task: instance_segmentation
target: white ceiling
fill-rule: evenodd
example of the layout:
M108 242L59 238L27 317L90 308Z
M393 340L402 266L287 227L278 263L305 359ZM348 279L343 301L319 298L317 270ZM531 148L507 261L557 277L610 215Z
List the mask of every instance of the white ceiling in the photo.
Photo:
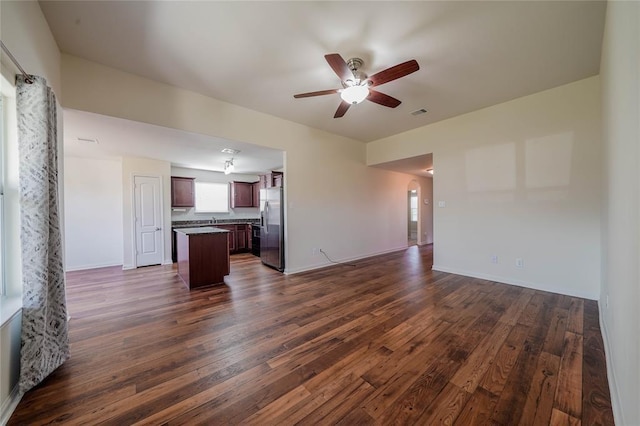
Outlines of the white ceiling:
M64 113L64 137L65 155L80 157L109 158L118 158L122 156L140 157L168 161L175 166L222 172L225 160L234 159L235 173L246 174L259 174L266 171L280 169L283 165L283 155L280 151L244 143L226 140L189 132L81 111L66 109ZM240 150L235 156L220 152L224 147ZM95 139L97 143L88 143L79 139Z
M40 1L43 11L61 51L155 80L208 95L212 97L313 127L367 142L522 96L598 74L606 4L599 1L415 1L408 2L356 1L303 1L299 2L245 1ZM417 59L420 71L378 87L380 91L401 100L402 104L394 110L367 101L352 107L343 118L334 119L333 115L340 101L338 94L294 100L293 94L340 87L340 81L323 58L326 53L339 53L346 59L355 56L365 59L364 71L369 75L410 59ZM411 111L427 108L428 114L412 116Z

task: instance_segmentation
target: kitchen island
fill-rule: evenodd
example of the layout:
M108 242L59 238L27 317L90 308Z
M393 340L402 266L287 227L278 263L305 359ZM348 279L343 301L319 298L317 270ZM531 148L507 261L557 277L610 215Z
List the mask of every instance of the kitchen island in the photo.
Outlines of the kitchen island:
M229 243L229 231L213 227L175 228L177 247L178 274L190 289L216 284L224 282L224 276L230 274Z

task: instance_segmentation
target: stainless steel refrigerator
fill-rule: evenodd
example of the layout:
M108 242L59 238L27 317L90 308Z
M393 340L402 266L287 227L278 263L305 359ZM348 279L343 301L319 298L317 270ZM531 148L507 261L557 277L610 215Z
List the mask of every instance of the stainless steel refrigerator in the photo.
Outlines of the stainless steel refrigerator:
M282 187L273 187L260 190L261 229L260 250L260 256L263 263L280 271L284 271L284 224L283 199L283 191Z

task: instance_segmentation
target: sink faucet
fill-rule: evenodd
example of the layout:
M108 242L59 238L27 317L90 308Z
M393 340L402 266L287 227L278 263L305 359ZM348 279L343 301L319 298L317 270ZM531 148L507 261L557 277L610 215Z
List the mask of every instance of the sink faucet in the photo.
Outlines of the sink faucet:
M212 222L214 225L217 221L217 220L213 215L212 217Z

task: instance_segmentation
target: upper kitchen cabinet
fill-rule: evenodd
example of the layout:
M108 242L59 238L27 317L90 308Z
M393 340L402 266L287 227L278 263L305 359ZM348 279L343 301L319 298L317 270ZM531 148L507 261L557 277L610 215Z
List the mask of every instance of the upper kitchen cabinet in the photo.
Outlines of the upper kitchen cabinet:
M272 171L268 173L260 176L260 187L263 189L274 187L283 187L283 172Z
M195 207L195 189L194 178L182 177L177 177L171 176L171 199L172 207Z
M260 193L261 185L260 181L252 183L253 189L253 201L254 207L259 207L260 205Z
M255 207L254 201L253 188L253 183L243 182L239 182L235 181L230 183L230 200L231 208L246 207Z

